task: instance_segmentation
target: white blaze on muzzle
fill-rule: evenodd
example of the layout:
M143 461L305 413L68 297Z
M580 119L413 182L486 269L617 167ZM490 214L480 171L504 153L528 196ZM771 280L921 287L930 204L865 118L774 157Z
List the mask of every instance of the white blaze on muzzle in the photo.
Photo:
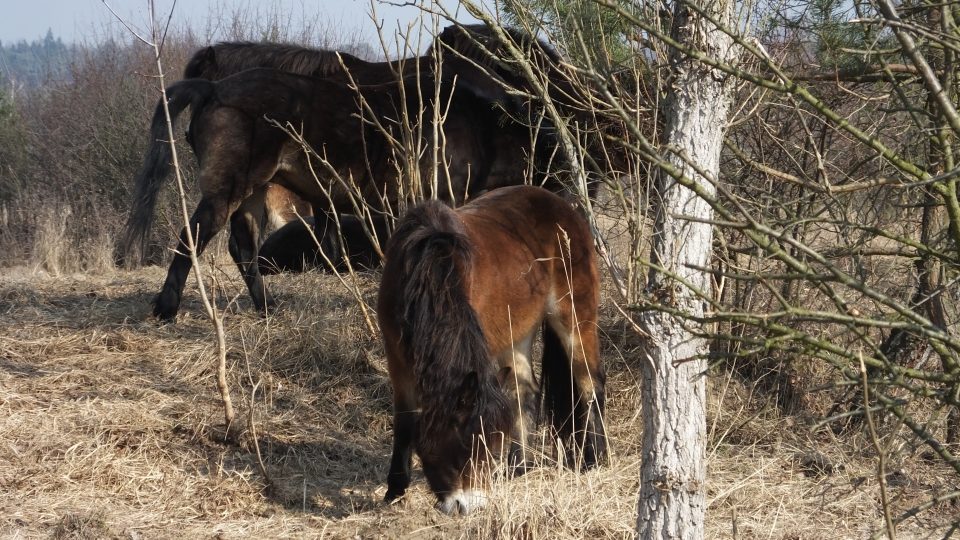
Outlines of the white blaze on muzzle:
M445 514L452 515L459 513L461 515L467 515L477 509L486 505L487 499L485 492L480 490L462 490L458 489L439 502L436 507Z

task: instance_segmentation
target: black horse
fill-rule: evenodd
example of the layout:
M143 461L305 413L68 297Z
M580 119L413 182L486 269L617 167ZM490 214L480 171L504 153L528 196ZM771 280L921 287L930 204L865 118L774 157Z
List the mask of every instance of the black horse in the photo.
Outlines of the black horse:
M353 88L338 82L265 69L252 69L216 82L199 79L184 80L166 89L171 113L175 117L189 105L193 110L191 121L192 144L200 165L198 182L203 196L190 222L191 230L198 233L197 246L200 251L229 220L231 225L230 252L242 272L256 307L262 311L270 304L257 265L259 227L240 206L271 180L291 190L313 204L318 221L339 211L352 209L351 191L355 191L370 205L383 212L400 207L404 191L397 162L410 157L396 155L393 141L403 138L390 119L407 118L420 148L431 148L429 122L442 111L444 140L439 157L439 197L461 202L471 189L486 189L517 180L513 168L525 159L529 136L523 126L501 123L498 108L513 114L514 100L497 85L485 84L486 78L458 76L476 68L468 64L440 73L426 72L391 83ZM128 239L139 243L149 226L159 188L168 171L164 108L158 105L152 126L152 141L137 186ZM168 320L175 317L190 264L185 230L165 283L155 303L154 314ZM432 177L436 164L430 151L416 158L423 179ZM312 157L279 125L297 131L316 154ZM426 92L410 91L415 88L430 89ZM430 193L425 184L419 191Z
M302 272L312 269L327 269L331 264L337 271L356 270L362 271L376 269L381 264L381 254L378 244L383 246L390 234L385 220L373 220L372 227L354 214L338 214L336 221L337 229L330 234L316 235L313 216L292 219L269 235L259 249L258 267L261 275L269 275L285 272ZM343 243L330 241L332 237L339 237Z
M287 44L263 42L222 42L199 49L189 60L184 70L183 79L201 78L216 81L248 69L259 68L271 68L292 73L321 77L342 74L344 65L349 71L372 64L351 54L341 51L320 49Z
M223 42L198 50L188 63L183 78L204 78L213 81L252 67L270 67L289 72L367 84L390 82L400 75L411 75L422 69L431 69L437 53L453 59L466 58L484 71L471 70L458 76L483 76L511 91L530 92L529 84L507 57L505 46L490 27L483 25L451 26L443 31L423 56L392 62L368 62L348 53L286 44L242 42ZM328 262L342 270L349 260L354 268L372 268L380 264L380 253L371 236L380 244L386 241L389 231L385 220L369 216L365 227L362 219L350 214L340 214L338 229L325 233L316 228L309 230L315 220L292 220L268 235L260 249L260 272L265 275L281 272L299 272L311 268L326 269ZM555 80L549 85L550 89L566 80L555 75L563 60L554 49L541 40L532 39L528 34L511 28L503 28L511 42L526 51L539 69L551 74ZM541 145L536 163L541 170L549 169L548 162L555 152L547 145ZM274 199L266 196L263 221L281 213L270 206ZM469 191L471 195L481 193L488 186L483 179L478 179ZM542 175L545 184L555 191L561 191L561 185L548 175ZM514 119L527 124L537 119ZM543 139L551 140L552 131Z
M313 204L318 239L328 229L332 213L353 211L344 193L335 193L332 208L328 197L321 197L308 167L294 167L303 177L294 180L292 171L276 163L275 170L253 170L280 158L273 154L261 162L259 149L248 145L244 175L255 179L212 178L218 175L241 173L209 162L211 149L245 138L270 138L274 147L290 149L275 138L287 135L264 121L265 117L310 127L316 133L318 121L340 125L340 132L331 129L307 142L320 144L332 163L351 163L341 171L367 182L363 198L387 211L395 209L398 182L386 159L388 143L370 124L389 125L413 110L448 114L443 126L445 176L440 183L448 188L436 196L456 202L497 186L525 180L517 171L525 168L537 175L532 180L558 192L563 184L547 173L558 152L549 123L538 117L538 104L527 99L529 87L519 70L505 58L504 45L492 29L481 27L451 27L440 34L426 56L397 62L366 62L355 57L327 51L272 44L230 43L203 48L190 61L185 74L213 78L243 66L273 65L327 77L327 84L261 69L257 75L235 75L215 85L191 79L171 87L169 97L174 117L190 104L195 107L188 138L201 163L201 187L205 195L191 223L204 225L199 237L201 247L229 219L231 223L231 254L240 268L257 308L264 310L269 303L256 260L264 210L253 202L266 200L256 194L273 179ZM170 156L162 110L158 104L151 130L151 142L139 175L123 248L127 256L144 248L160 183L168 173ZM155 302L154 314L169 320L176 315L189 262L182 253L176 255L163 289ZM529 51L537 64L552 66L544 72L559 74L561 59L548 45L512 30L506 35ZM229 126L213 125L226 119L211 113L211 109L231 109L253 117L233 117ZM439 82L445 99L453 99L447 112L428 96ZM368 101L365 121L355 120L361 109L356 99L358 94ZM329 100L302 94L301 90L331 92ZM529 125L545 127L544 132L532 143ZM263 99L264 92L275 92L284 99ZM360 83L359 91L333 81ZM425 114L412 120L422 125L429 117ZM270 128L277 132L269 137L261 132ZM373 179L380 174L391 178Z

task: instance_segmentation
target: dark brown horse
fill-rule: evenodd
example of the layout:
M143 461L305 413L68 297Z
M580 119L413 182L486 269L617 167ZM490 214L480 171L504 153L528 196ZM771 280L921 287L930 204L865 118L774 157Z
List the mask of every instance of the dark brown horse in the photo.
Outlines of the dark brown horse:
M419 454L425 475L443 513L468 512L485 501L483 492L488 455L500 455L509 436L511 464L522 465L528 435L536 426L537 387L531 362L531 347L539 329L543 327L544 343L542 370L544 402L555 429L567 445L569 461L589 469L606 458L606 441L603 423L605 375L598 352L597 321L599 285L592 235L584 218L561 198L543 189L530 186L514 186L491 191L454 211L437 200L424 203L404 216L388 244L377 308L394 396L394 435L386 501L401 497L409 485L412 452Z
M183 74L183 79L200 78L215 81L248 69L263 67L276 69L287 72L367 85L387 83L407 75L416 74L418 69L431 69L434 60L428 56L411 58L390 62L368 62L346 52L278 43L260 42L221 42L198 50L188 62ZM348 263L364 268L379 266L380 256L360 219L350 214L341 214L338 220L339 230L326 221L318 221L319 228L313 226L314 220L295 220L282 223L264 223L265 227L275 225L272 231L263 235L264 243L260 248L259 270L264 275L282 272L299 272L311 268L326 269L328 260L338 269L344 269ZM385 241L388 235L387 224L384 219L371 218L372 227L378 230L377 240ZM267 196L264 201L263 217L279 217L286 214L271 207L273 199ZM256 203L249 203L250 215L257 215ZM287 192L291 198L297 195Z
M202 49L193 55L184 72L184 78L203 78L214 80L254 67L270 67L290 72L364 84L376 84L393 81L398 75L415 73L419 70L432 69L435 53L457 61L461 56L479 65L482 71L471 70L458 76L476 77L470 84L480 84L479 77L490 78L490 83L528 90L526 83L516 70L501 58L508 55L491 28L481 25L464 27L450 26L443 31L423 56L391 62L368 62L348 53L284 44L241 42L224 42ZM342 270L348 261L355 267L370 268L380 265L380 256L368 235L369 226L363 227L360 219L348 214L341 214L339 235L331 234L323 235L317 230L309 231L305 223L298 220L289 223L267 237L261 249L260 272L265 275L283 271L298 272L310 268L325 268L327 259ZM531 56L539 67L560 66L561 58L549 45L515 29L503 28L511 41L526 50L537 51ZM385 241L389 233L385 220L373 218L372 222L378 241ZM540 169L547 169L549 149L540 149ZM488 184L479 177L470 193L480 193ZM547 185L556 191L560 191L560 184L548 178ZM277 215L269 207L271 200L267 197L265 214ZM552 141L551 137L541 134L542 141Z
M301 221L274 204L303 206L308 204L291 192L273 184L268 184L262 212L265 242L260 248L261 259L258 263L262 275L283 272L300 272L310 268L326 269L328 260L338 269L343 269L349 261L353 267L370 268L379 266L380 256L359 219L349 214L342 214L339 219L341 230L322 232L313 226L312 218ZM391 62L368 62L346 52L279 43L245 42L222 42L202 48L194 53L184 69L183 79L199 78L216 81L246 70L256 68L271 68L292 73L345 81L353 80L370 85L396 80L398 73L415 72L411 68L419 59ZM376 218L373 225L383 233L377 239L387 240L386 221ZM253 201L245 205L254 220L257 213L257 203ZM300 216L312 215L301 210ZM281 192L285 197L271 196Z
M244 66L271 64L343 80L350 79L364 85L378 82L395 95L380 102L370 120L392 123L402 107L400 102L411 97L402 92L396 77L411 72L400 81L418 80L427 86L444 77L449 87L465 88L443 127L448 151L443 157L454 177L446 180L451 192L438 195L454 201L500 185L524 181L517 171L530 165L532 170L545 172L557 151L549 136L541 135L533 147L527 124L535 111L510 91L522 82L514 69L462 37L450 29L439 36L430 55L395 63L362 61L354 57L343 57L350 75L343 71L334 52L270 44L220 44L201 50L191 59L185 74L214 78ZM260 180L250 187L229 177L211 178L225 163L200 165L208 170L205 189L221 191L206 193L195 219L207 220L206 226L231 219L231 253L241 270L257 308L263 310L270 303L255 262L237 257L256 256L263 226L256 218L268 212L253 202L261 199L242 190L261 190ZM277 100L258 100L258 91L289 93L283 80L272 81L260 71L259 82L252 83L253 76L235 78L213 87L191 82L172 87L177 95L170 96L175 118L192 100L209 107L231 108L240 112L299 122L309 107L295 113L290 103L277 104L277 111L263 104ZM169 170L170 152L161 108L158 104L151 130L151 141L138 177L135 198L122 247L125 260L135 261L144 250L160 183ZM355 137L335 151L351 154L330 157L335 161L354 163L343 171L368 178L383 169L384 137L374 133L372 141ZM314 234L324 244L333 244L323 236L333 212L350 212L354 209L336 201L331 209L328 201L318 199L312 175L294 181L288 173L281 182L314 205L317 226ZM189 263L177 254L153 312L169 320L175 316ZM193 121L188 139L198 155L242 137L240 116L236 116L229 136L216 127L201 134ZM369 132L368 125L346 117L359 111L354 101L346 99L343 86L338 86L331 102L344 106L321 120L344 121L340 126L352 126L356 133ZM544 62L558 63L558 56L540 42L526 38L532 45ZM366 144L368 153L379 154L381 161L363 169L356 162ZM222 212L224 198L234 204L238 198L244 206L227 206L231 215L211 217L210 211ZM328 128L329 143L346 142L351 136ZM219 97L226 92L244 104L225 106ZM491 112L490 103L496 103L510 113ZM464 93L472 95L473 105L465 105ZM301 106L310 101L303 95L295 98ZM523 34L511 30L510 35L522 42ZM561 190L559 182L547 183L553 190ZM267 127L258 120L244 125ZM250 159L259 159L249 145ZM442 68L436 68L435 59L440 56ZM302 118L313 125L319 118ZM201 232L201 246L209 239ZM380 192L363 196L385 197ZM362 92L378 94L370 87ZM255 138L263 135L250 133L246 136ZM194 120L204 117L195 111ZM211 200L219 201L208 209ZM316 250L302 254L310 257Z
M391 138L400 139L401 134L388 135L392 119L408 118L423 148L430 148L428 124L440 108L445 116L442 128L446 140L438 162L449 166L439 168L439 196L461 201L469 190L496 187L499 182L516 182L512 169L526 158L523 143L529 136L520 126L502 125L497 107L509 108L513 100L496 85L470 85L471 78L459 76L475 68L465 65L436 76L428 71L393 83L353 88L338 82L265 69L249 70L216 82L199 79L184 80L166 89L171 113L175 117L189 105L193 111L191 119L192 144L200 165L198 180L202 197L189 223L200 252L229 219L231 227L230 252L241 271L256 307L264 312L270 302L257 266L260 229L253 216L259 212L242 206L270 181L290 189L313 205L317 217L352 208L351 191L344 182L352 182L365 202L382 211L398 208L402 186L398 164ZM127 238L129 244L141 245L149 227L159 187L169 168L162 103L155 112L150 145L136 187ZM191 265L184 231L166 280L154 306L154 314L167 321L176 317L185 280ZM316 154L311 158L278 124L300 133ZM423 178L429 178L435 163L428 151L419 160ZM437 84L439 96L432 91Z
M204 79L215 81L253 68L271 68L286 72L370 85L394 82L408 74L414 74L431 69L434 59L427 57L408 58L392 62L368 62L346 52L270 42L222 42L199 49L189 60L184 70L183 79ZM123 264L140 264L146 253L146 233L138 229L140 216L132 212L126 228L127 233L118 253L118 260ZM138 185L149 177L165 175L172 155L168 146L156 146L152 140L137 181ZM285 215L284 210L271 208L274 197L268 197L265 192L255 196L245 207L250 219L262 218L267 219ZM303 243L304 253L295 253L275 242L272 247L277 249L276 258L290 261L319 258L319 251L315 243ZM284 236L302 239L312 236L300 224L284 231ZM344 241L356 240L358 244L346 248L367 254L369 243L354 235ZM284 225L262 221L261 226L266 232L271 225L278 229ZM135 201L134 206L153 207L154 201ZM323 243L335 244L333 239L320 236L314 230L314 235ZM283 202L297 198L295 194L287 192ZM386 222L380 220L373 225L382 229L386 229ZM151 133L165 139L165 135L158 132L156 123ZM186 140L193 145L193 132L188 130ZM153 196L154 192L141 192L137 196ZM474 178L475 187L483 184L482 179ZM261 201L266 207L257 209L255 201ZM482 73L473 69L466 76ZM336 253L329 253L337 262Z

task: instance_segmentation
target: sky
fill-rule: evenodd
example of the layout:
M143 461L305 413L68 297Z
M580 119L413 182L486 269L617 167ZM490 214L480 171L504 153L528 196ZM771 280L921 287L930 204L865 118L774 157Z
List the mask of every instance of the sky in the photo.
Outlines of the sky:
M173 8L172 24L181 28L188 25L202 36L209 36L211 32L222 31L215 21L228 20L233 13L254 13L280 15L282 21L289 21L292 28L300 28L301 21L315 21L315 26L348 36L358 33L369 42L376 37L376 29L370 16L372 0L155 0L157 17L165 20ZM125 31L122 25L101 0L0 0L3 15L0 19L0 42L8 44L23 40L31 41L42 38L50 30L65 42L96 41L98 37L116 35ZM386 31L404 27L418 18L420 10L407 0L391 0L394 5L378 0L373 0L378 19L382 20ZM105 0L114 10L134 27L145 33L150 20L147 0ZM458 19L462 22L476 22L461 7ZM443 4L452 12L459 6L456 0L443 0ZM492 0L486 0L485 5L492 5Z

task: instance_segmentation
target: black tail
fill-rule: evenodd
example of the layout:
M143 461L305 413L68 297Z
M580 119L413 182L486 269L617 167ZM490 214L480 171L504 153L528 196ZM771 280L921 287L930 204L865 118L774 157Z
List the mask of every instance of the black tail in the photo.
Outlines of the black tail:
M124 266L136 266L141 265L146 252L148 232L152 226L154 210L162 182L168 175L171 165L172 154L163 103L158 101L151 125L149 142L142 166L136 177L131 211L126 224L124 236L118 256L118 263ZM210 81L194 79L177 82L166 89L170 119L174 122L187 106L192 106L195 112L212 97L215 87Z
M384 271L399 271L402 285L394 316L401 321L402 343L412 358L417 379L418 393L423 401L442 400L437 403L422 403L425 414L430 410L450 410L449 398L459 387L464 379L474 372L482 388L477 393L476 411L492 426L509 425L509 406L496 378L496 372L477 315L469 304L462 269L469 268L472 257L472 250L464 227L451 209L439 201L428 201L406 214L390 240L386 256L390 268Z

